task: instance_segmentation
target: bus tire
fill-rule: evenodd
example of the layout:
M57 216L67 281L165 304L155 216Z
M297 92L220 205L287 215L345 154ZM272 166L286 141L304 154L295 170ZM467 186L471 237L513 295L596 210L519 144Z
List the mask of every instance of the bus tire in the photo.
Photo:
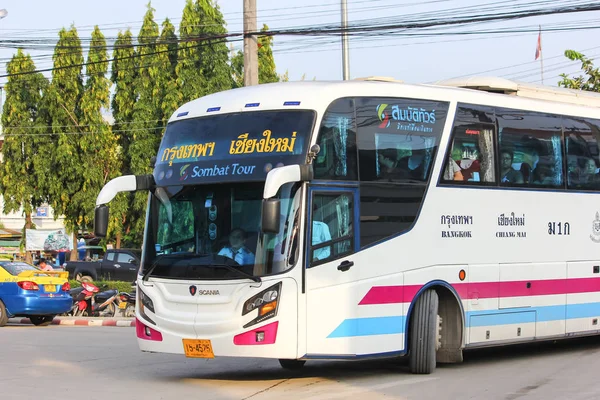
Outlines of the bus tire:
M436 350L438 338L438 318L439 298L437 293L434 289L429 289L419 296L415 304L412 316L412 321L410 325L409 349L410 351L409 358L410 372L416 374L430 374L435 371L436 365Z
M304 365L306 361L305 360L289 359L279 359L279 364L280 362L281 367L287 370L297 370L301 369Z

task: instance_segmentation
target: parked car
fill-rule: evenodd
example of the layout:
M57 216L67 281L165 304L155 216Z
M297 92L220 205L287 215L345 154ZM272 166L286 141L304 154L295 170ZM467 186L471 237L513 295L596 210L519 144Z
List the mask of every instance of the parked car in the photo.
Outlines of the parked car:
M6 325L9 317L29 317L33 325L49 325L57 314L61 314L71 309L72 305L72 299L69 292L70 286L67 280L67 272L52 272L42 271L29 263L10 261L0 261L0 326Z
M141 251L129 249L117 249L113 250L107 250L102 260L98 261L68 261L63 264L65 269L69 274L69 279L76 279L82 281L91 281L100 279L124 281L132 281L137 279L137 273L140 261Z

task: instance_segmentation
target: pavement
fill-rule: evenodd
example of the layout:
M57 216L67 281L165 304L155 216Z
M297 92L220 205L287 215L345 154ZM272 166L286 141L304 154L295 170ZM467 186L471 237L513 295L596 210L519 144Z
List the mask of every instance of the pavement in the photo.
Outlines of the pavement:
M466 352L464 364L442 365L431 375L411 375L405 362L383 360L336 362L311 360L299 371L284 371L275 360L251 358L190 359L182 355L142 353L139 349L134 330L102 327L50 326L42 328L10 324L0 329L0 400L59 400L85 398L89 400L124 399L131 398L149 400L196 399L209 400L506 400L600 400L598 376L600 369L600 336L561 342L497 348Z
M109 318L79 317L65 317L61 316L59 317L55 317L51 324L54 325L83 326L90 326L135 327L135 318L129 318L117 317ZM29 318L10 318L8 322L11 324L31 325L31 322Z

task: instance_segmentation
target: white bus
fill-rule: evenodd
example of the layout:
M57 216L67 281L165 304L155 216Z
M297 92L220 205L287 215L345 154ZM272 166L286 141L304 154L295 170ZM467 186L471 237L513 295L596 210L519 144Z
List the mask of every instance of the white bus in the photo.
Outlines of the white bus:
M262 357L279 359L283 368L299 368L310 359L350 359L409 356L412 373L431 373L439 362L461 362L463 349L600 333L600 199L599 192L600 95L485 78L441 82L436 85L409 85L378 77L352 81L281 83L232 90L203 97L183 105L171 117L157 155L153 175L120 177L108 183L97 198L96 235L105 235L109 201L120 191L149 190L143 253L137 284L137 338L141 351L183 354L189 357Z

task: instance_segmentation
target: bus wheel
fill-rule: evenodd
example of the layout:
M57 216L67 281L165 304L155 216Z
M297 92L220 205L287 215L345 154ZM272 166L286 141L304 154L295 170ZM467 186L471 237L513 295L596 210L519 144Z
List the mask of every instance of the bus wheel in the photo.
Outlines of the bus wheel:
M436 369L436 349L438 346L438 331L439 327L438 314L439 300L437 292L433 289L429 289L422 294L417 300L415 304L412 316L412 321L410 325L409 339L410 343L410 353L409 357L410 371L416 374L430 374Z
M279 362L282 368L289 370L297 370L301 369L304 365L306 361L305 360L289 359L279 359Z

